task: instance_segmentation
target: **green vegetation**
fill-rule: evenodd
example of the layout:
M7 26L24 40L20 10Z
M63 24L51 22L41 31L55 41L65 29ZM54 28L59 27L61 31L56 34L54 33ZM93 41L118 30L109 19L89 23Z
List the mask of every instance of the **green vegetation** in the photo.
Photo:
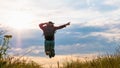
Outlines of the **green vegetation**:
M22 59L24 60L20 60L18 57L17 59L14 57L8 57L4 58L0 58L0 68L42 68L42 66L37 64L38 63L32 62L34 61L29 61Z
M101 57L97 57L97 58L90 61L81 62L80 60L73 61L64 63L63 65L64 66L60 68L120 68L120 55L116 54L117 55L109 55Z

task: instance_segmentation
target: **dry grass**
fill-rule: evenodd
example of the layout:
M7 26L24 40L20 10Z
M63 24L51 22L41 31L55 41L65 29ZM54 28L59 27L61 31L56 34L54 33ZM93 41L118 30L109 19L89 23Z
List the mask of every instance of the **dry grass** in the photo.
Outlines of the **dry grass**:
M60 68L120 68L120 55L106 55L108 56L97 57L97 58L90 61L81 62L80 60L73 61L69 62L66 62L62 65L64 66Z
M42 66L37 64L38 63L36 63L32 61L28 61L23 59L21 61L19 58L11 57L8 57L4 58L0 58L0 68L42 68Z

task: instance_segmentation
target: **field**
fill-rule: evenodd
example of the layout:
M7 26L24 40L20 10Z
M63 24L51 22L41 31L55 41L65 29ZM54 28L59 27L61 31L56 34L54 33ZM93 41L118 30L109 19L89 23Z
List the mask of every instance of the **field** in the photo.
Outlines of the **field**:
M99 56L91 60L87 60L87 59L84 61L78 60L80 59L74 60L69 59L71 60L69 61L66 60L66 62L62 63L62 67L61 65L58 64L60 63L55 63L57 64L57 68L120 68L120 55L118 54L114 54L116 55L109 55L103 56ZM0 58L0 68L43 68L42 65L40 65L36 63L33 61L28 60L24 59L19 60L21 59L13 57L12 57L8 57L4 58ZM48 68L53 68L55 67L51 67L51 66Z
M66 62L62 65L64 66L60 68L120 68L120 55L106 55L108 56L97 57L97 58L90 61L87 61L87 60L84 62L82 62L79 60L68 62Z
M32 61L28 61L26 60L13 57L8 57L4 58L0 58L0 68L42 68L42 66L37 64L38 63L36 63Z

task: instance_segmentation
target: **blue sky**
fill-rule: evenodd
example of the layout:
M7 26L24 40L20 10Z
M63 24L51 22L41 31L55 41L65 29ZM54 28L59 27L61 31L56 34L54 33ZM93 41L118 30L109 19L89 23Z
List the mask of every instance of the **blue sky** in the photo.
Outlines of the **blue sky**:
M113 53L115 48L116 48L119 43L120 39L120 13L120 1L118 0L0 0L0 24L1 24L9 29L9 32L6 34L12 34L13 36L10 43L11 48L8 52L13 55L18 54L23 54L26 52L32 51L27 55L34 56L45 56L44 51L44 46L43 48L44 43L44 39L42 35L42 31L39 29L38 24L42 22L52 21L55 22L55 25L61 25L70 21L71 25L63 29L57 31L56 34L56 38L55 42L56 46L55 47L57 56L58 55L71 55L86 54L99 54L109 52L109 53Z

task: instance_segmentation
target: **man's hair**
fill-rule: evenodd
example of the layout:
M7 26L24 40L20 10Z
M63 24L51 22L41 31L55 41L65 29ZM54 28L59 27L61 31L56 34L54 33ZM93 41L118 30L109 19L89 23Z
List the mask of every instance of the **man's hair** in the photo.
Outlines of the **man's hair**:
M50 21L47 23L53 24L55 24L51 21Z

